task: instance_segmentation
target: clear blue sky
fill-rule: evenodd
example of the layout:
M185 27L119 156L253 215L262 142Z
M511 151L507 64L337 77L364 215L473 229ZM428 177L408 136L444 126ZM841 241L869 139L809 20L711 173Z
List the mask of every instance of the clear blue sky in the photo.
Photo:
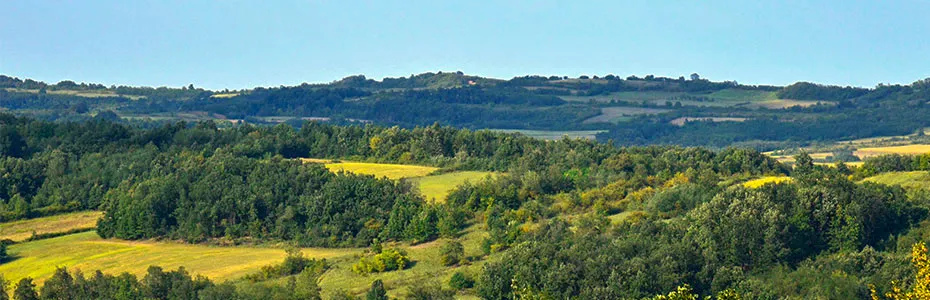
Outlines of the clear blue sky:
M30 1L5 1L0 9L0 74L56 82L64 79L109 84L160 86L194 85L215 89L298 84L304 82L328 82L359 73L377 79L441 70L501 78L531 74L550 75L655 75L675 77L697 72L706 78L754 84L785 84L802 81L871 87L878 83L909 83L930 75L930 2L926 1L557 1L261 1Z

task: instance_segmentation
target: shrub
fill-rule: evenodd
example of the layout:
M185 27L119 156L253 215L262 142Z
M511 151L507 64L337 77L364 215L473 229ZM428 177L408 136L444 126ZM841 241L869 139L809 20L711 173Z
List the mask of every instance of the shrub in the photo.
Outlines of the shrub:
M285 250L287 251L287 256L281 264L263 266L260 272L248 275L244 278L254 282L294 275L299 274L307 270L317 274L322 274L328 267L325 259L319 261L304 257L298 248L290 248Z
M450 287L456 290L461 290L471 288L473 287L475 283L474 279L467 275L461 272L456 272L451 276L449 283Z
M357 263L353 265L352 269L355 273L362 274L366 274L378 272L384 272L404 269L410 262L406 252L402 250L394 248L383 249L381 253L380 253L370 257L363 257Z
M464 259L464 250L463 245L459 242L455 240L450 240L442 245L440 252L440 261L443 266L450 266L458 264Z

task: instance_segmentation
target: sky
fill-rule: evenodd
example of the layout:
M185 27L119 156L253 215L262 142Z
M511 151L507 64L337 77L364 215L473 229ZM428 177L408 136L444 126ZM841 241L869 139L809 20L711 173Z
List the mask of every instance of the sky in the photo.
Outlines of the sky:
M627 75L687 76L694 72L714 81L735 80L744 84L786 85L798 81L870 87L880 84L908 83L930 76L930 1L503 1L308 1L147 1L59 1L5 1L0 10L0 74L51 82L66 80L120 85L177 87L190 84L211 89L230 89L331 82L350 75L362 74L374 79L440 71L460 71L473 75L506 79L526 75Z

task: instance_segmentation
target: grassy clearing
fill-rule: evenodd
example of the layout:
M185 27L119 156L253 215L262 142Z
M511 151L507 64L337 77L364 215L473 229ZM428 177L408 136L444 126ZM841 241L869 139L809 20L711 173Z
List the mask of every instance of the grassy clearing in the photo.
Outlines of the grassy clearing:
M863 159L865 158L887 154L921 154L930 153L930 145L922 144L914 144L910 145L882 147L861 148L853 154Z
M402 297L406 295L410 286L420 285L432 281L437 281L446 286L453 273L460 271L477 275L485 261L477 261L458 267L445 267L440 264L440 247L444 241L440 240L419 245L400 247L407 251L409 256L414 263L412 267L398 271L365 275L359 275L351 271L351 266L359 259L354 256L346 256L333 260L334 266L322 276L320 285L323 289L324 297L334 291L343 290L359 295L367 291L373 281L379 279L383 281L390 297ZM466 257L477 257L481 256L480 243L481 239L487 236L486 232L471 225L459 240L463 244Z
M415 178L411 180L419 187L421 192L427 200L444 202L450 190L466 182L476 182L488 176L494 176L495 173L490 172L472 171L461 171L451 173Z
M373 175L377 177L386 177L390 179L395 179L419 177L426 176L440 168L415 165L388 164L378 163L350 162L343 161L341 162L333 162L332 160L308 158L303 158L301 161L315 163L323 163L327 169L333 172L337 172L341 171L359 174Z
M113 274L128 272L142 277L150 265L157 265L167 269L175 269L183 265L191 274L200 274L217 281L222 281L239 278L249 273L256 272L261 266L281 262L286 255L282 249L249 247L225 247L157 242L134 242L119 240L106 240L101 238L94 232L86 232L61 237L11 245L8 251L15 259L0 265L0 272L6 279L16 281L25 277L32 277L41 283L52 275L56 267L62 266L89 272L97 270ZM329 258L360 253L359 249L337 249L309 248L302 250L306 256L316 258Z
M758 188L764 186L765 184L772 183L778 184L792 181L792 177L782 176L766 176L760 178L747 181L743 183L743 186L749 188Z
M570 138L583 138L592 140L596 138L595 134L606 132L606 130L597 130L575 131L557 131L535 130L511 129L490 129L488 130L510 133L520 133L530 137L548 140L558 140L563 138L566 136Z
M879 183L889 185L899 185L908 189L926 189L930 188L930 172L924 171L914 171L912 172L892 172L884 173L864 179L864 181Z
M46 217L16 221L0 224L0 240L7 239L15 241L24 241L34 234L40 234L66 232L72 230L94 228L98 219L104 214L101 212L91 211L85 212L78 212Z
M595 123L616 123L628 120L629 117L639 115L647 115L664 113L671 110L662 109L638 107L606 107L601 109L601 114L582 121L586 124Z

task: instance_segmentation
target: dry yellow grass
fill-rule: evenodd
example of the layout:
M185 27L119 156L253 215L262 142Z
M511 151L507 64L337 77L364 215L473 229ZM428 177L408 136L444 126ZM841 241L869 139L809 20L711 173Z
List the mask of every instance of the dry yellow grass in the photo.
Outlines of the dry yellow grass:
M897 146L883 147L879 147L861 148L855 151L855 155L861 158L865 158L887 154L921 154L930 153L930 145L920 144L914 144L910 145Z
M112 274L127 272L140 276L144 275L147 268L152 265L157 265L167 269L175 269L183 265L191 274L200 274L217 281L236 279L258 270L262 266L281 262L286 255L283 249L250 247L226 247L145 241L141 242L101 239L94 231L13 245L8 250L13 260L0 265L0 272L6 279L15 282L24 277L33 277L39 284L50 277L58 266L90 272L96 270ZM328 258L359 253L359 249L339 249L309 248L302 251L306 256L314 258Z
M386 177L390 179L395 179L419 177L426 176L440 168L415 165L388 164L378 163L350 162L345 161L336 163L329 160L320 159L304 158L303 162L323 163L327 169L333 172L337 172L341 171L359 174L373 175L377 177Z
M32 236L33 233L40 234L61 232L65 232L70 230L94 228L98 219L104 214L96 211L88 211L86 212L78 212L46 217L9 222L0 224L0 240L7 239L15 241L22 241Z
M488 176L495 176L495 173L490 172L472 171L463 171L417 178L413 179L414 183L418 186L420 191L428 201L444 202L449 192L454 188L466 182L470 182L474 183Z
M778 184L792 181L792 177L782 176L766 176L760 178L747 181L743 183L743 187L754 188L758 188L764 186L765 184L772 183Z

